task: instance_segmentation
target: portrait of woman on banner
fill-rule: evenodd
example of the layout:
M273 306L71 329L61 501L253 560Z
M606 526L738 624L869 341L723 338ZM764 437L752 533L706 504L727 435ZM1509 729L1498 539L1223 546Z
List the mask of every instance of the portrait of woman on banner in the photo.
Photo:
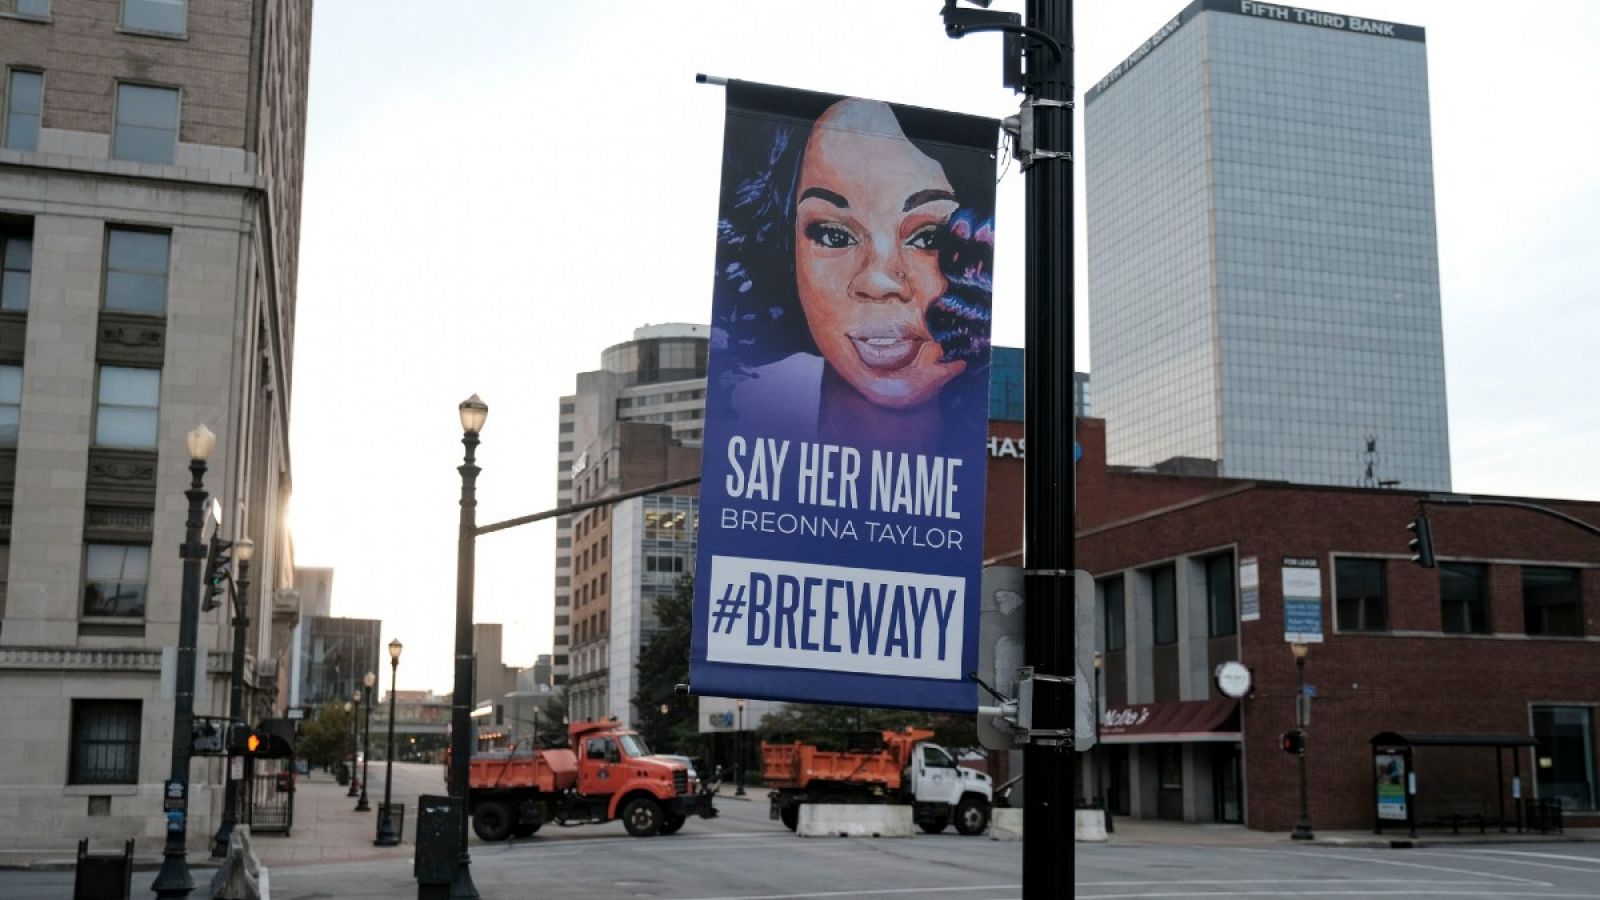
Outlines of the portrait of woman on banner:
M790 92L782 115L728 115L712 329L713 383L708 386L709 413L742 432L920 452L962 452L949 441L981 441L986 421L993 248L993 150L948 142L939 133L951 117L874 101Z

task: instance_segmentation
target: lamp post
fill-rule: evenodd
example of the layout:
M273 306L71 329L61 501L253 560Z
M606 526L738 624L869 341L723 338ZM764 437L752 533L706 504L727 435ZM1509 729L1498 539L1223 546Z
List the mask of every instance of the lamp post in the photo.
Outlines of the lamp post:
M367 789L370 763L370 732L372 701L377 675L370 671L363 676L363 688L361 692L365 698L365 724L364 729L361 780L361 788L358 801L354 811L362 812L370 811Z
M374 842L376 846L397 846L400 842L400 837L395 828L391 812L393 759L395 754L394 732L395 728L397 671L403 644L397 639L393 639L388 646L391 663L391 687L386 744L385 790L384 799L380 809L377 836Z
M737 715L736 748L735 770L736 784L735 796L746 796L743 779L744 765L744 760L742 748L743 718L746 701L739 698L736 702Z
M1302 744L1298 759L1299 775L1299 816L1291 836L1295 840L1313 840L1314 836L1309 818L1306 751L1305 736L1307 724L1304 670L1309 649L1309 644L1294 641L1291 645L1297 672L1296 713L1297 725L1302 733Z
M246 641L249 624L247 600L249 565L253 557L254 543L248 538L242 538L234 543L233 553L240 566L233 598L234 621L231 687L229 707L229 730L237 722L241 721L244 683L243 667ZM225 788L223 818L214 837L211 853L213 857L225 857L237 819L238 785L232 776L232 758L225 770Z
M359 777L358 767L360 715L362 695L361 690L357 689L352 695L352 702L346 708L351 710L352 738L350 761L350 783L347 797L358 797L360 790L358 785Z
M151 888L160 898L183 898L193 890L194 884L186 859L188 795L194 695L195 658L200 596L201 568L207 549L201 541L204 503L208 496L203 484L208 458L215 446L216 436L202 423L187 434L186 443L190 458L191 486L185 493L188 503L184 542L180 550L183 564L175 680L175 706L173 723L170 778L165 787L163 804L166 820L166 837L161 868Z
M1113 831L1108 799L1104 792L1104 745L1098 734L1098 722L1103 714L1102 674L1104 666L1104 654L1097 651L1092 655L1095 683L1093 705L1097 723L1097 733L1094 751L1095 784L1096 804L1102 812L1105 826L1108 832Z
M463 432L464 462L458 469L462 479L459 521L454 683L452 701L451 762L449 772L449 793L461 803L460 840L458 862L450 889L450 897L477 899L479 895L471 879L468 843L468 782L473 741L470 714L473 697L473 651L472 644L476 519L475 483L480 470L475 463L475 451L488 411L487 405L475 393L457 407Z

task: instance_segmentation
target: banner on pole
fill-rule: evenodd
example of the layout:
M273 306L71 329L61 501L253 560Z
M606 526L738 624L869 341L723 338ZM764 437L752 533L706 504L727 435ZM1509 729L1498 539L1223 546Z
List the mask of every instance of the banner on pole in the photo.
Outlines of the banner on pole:
M982 556L997 122L988 119L740 82L729 82L706 406L690 682L695 694L941 710L973 711Z

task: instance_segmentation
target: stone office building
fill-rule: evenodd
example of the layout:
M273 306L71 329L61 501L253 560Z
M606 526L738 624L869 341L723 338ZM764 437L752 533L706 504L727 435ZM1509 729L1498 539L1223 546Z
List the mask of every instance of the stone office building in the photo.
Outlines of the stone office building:
M204 484L221 503L222 534L255 540L245 676L257 704L282 708L288 648L272 644L294 617L291 552L282 512L291 487L288 432L311 0L9 0L0 9L0 525L0 723L0 848L70 852L79 837L113 841L135 836L142 856L156 851L163 839L162 786L170 771L174 704L162 687L162 650L177 643L188 468L185 434L203 422L218 436ZM232 645L226 606L200 617L197 714L224 714ZM220 805L221 762L193 762L188 833L192 850L206 846Z

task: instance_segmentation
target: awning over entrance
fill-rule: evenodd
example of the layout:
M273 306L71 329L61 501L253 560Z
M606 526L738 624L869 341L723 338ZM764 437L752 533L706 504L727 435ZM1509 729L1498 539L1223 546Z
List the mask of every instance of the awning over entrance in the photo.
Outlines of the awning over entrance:
M1237 699L1218 698L1204 701L1172 701L1133 705L1107 709L1101 719L1100 741L1112 744L1240 741L1241 733Z

